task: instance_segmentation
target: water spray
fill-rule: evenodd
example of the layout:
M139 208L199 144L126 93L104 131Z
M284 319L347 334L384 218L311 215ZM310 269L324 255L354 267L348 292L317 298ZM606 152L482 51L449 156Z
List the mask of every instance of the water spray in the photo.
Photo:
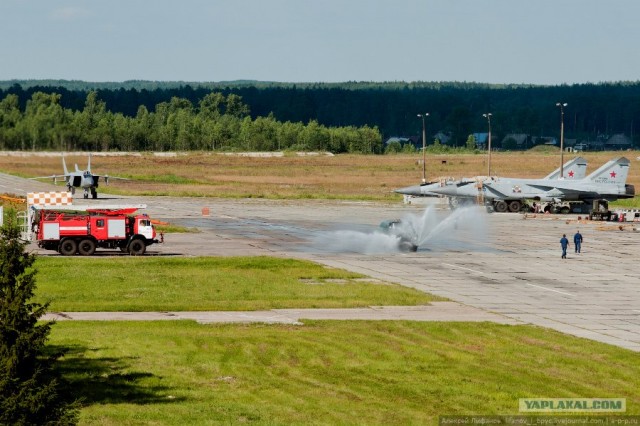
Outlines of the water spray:
M428 206L421 215L407 214L398 221L391 221L394 226L386 232L380 229L371 232L341 231L323 232L314 239L313 245L317 250L335 253L344 253L348 252L370 254L391 253L405 251L408 244L418 248L418 250L432 250L442 248L455 248L460 249L471 246L486 240L486 212L480 207L474 206L457 209L443 217L445 213L436 211L433 206Z

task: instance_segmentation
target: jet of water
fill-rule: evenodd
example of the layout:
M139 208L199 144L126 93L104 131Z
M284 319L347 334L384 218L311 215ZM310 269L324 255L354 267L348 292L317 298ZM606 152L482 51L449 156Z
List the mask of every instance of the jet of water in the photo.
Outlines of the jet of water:
M466 207L457 209L452 212L439 212L432 206L428 206L421 215L411 214L404 215L392 231L387 233L380 230L369 232L349 231L349 230L326 232L317 235L313 242L314 248L324 251L335 253L353 252L357 253L372 254L400 252L400 242L407 239L420 248L427 249L442 247L458 246L462 248L486 239L486 212L480 207Z

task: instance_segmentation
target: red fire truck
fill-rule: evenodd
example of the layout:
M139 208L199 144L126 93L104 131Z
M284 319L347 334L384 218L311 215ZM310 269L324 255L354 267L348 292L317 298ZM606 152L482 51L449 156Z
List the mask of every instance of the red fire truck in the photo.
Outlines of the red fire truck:
M130 207L108 208L101 207L83 208L46 207L34 206L31 216L31 229L35 236L39 247L49 250L54 250L66 256L78 254L86 256L94 255L96 248L119 249L132 255L143 255L146 251L146 247L152 244L162 242L162 234L160 240L156 239L156 232L148 215L144 214L133 215L139 207Z

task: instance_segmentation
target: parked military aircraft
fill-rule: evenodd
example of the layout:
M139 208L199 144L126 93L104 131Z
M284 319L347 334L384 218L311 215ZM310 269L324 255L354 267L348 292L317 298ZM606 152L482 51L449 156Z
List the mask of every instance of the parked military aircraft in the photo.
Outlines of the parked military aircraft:
M483 182L491 181L495 181L497 177L477 177L473 182L462 182L456 186L455 195L449 194L449 203L451 208L455 208L467 204L474 203L478 198L482 198L486 202L493 206L494 210L501 212L509 211L514 212L520 211L525 205L524 200L516 197L505 199L497 199L483 190ZM563 164L562 169L558 168L542 179L549 180L560 179L561 170L565 171L562 179L571 180L583 179L586 175L587 161L581 157L576 157Z
M96 175L91 172L91 155L89 155L87 169L83 171L75 163L75 171L69 172L63 155L62 159L64 174L60 175L55 175L30 178L33 179L53 179L54 183L57 183L57 179L64 179L69 192L70 191L73 195L75 192L75 188L81 188L85 191L83 195L86 200L89 196L90 191L92 198L97 199L97 189L99 185L99 180L102 175ZM126 178L116 177L111 177L104 175L105 184L108 184L109 179L121 179L126 180Z
M486 176L477 176L470 178L463 178L458 180L452 179L444 179L398 189L393 191L404 195L417 196L443 196L442 191L435 192L433 191L452 185L459 187L470 185L468 189L475 188L478 183L489 178ZM563 165L564 174L566 179L580 179L586 176L586 171L587 163L585 159L581 157L577 157L570 160ZM560 175L560 167L542 179L557 179ZM477 189L473 194L465 192L464 196L475 197L479 196Z
M432 191L437 189L449 184L456 184L471 183L477 180L473 178L464 178L457 180L450 178L444 178L439 180L423 183L419 185L415 185L397 189L394 192L405 195L420 197L438 197L443 195Z
M588 176L575 180L576 173L571 176L571 169L563 179L555 178L532 179L500 178L493 177L482 181L477 185L466 184L461 186L449 185L438 189L434 189L433 192L452 197L477 197L480 193L486 201L490 201L497 212L512 211L519 211L526 200L549 202L574 201L591 202L595 200L604 200L613 201L619 198L632 198L635 194L634 186L626 184L630 163L628 159L620 157L605 164Z

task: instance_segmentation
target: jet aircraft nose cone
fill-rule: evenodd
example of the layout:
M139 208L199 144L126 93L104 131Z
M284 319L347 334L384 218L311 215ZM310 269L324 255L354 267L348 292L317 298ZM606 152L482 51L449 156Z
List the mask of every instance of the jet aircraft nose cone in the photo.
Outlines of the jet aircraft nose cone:
M394 192L405 195L419 196L422 195L421 189L421 185L413 185L415 186L411 186L398 189L394 190Z
M451 196L457 196L458 194L458 187L455 185L446 185L439 188L433 189L432 192L442 195Z

